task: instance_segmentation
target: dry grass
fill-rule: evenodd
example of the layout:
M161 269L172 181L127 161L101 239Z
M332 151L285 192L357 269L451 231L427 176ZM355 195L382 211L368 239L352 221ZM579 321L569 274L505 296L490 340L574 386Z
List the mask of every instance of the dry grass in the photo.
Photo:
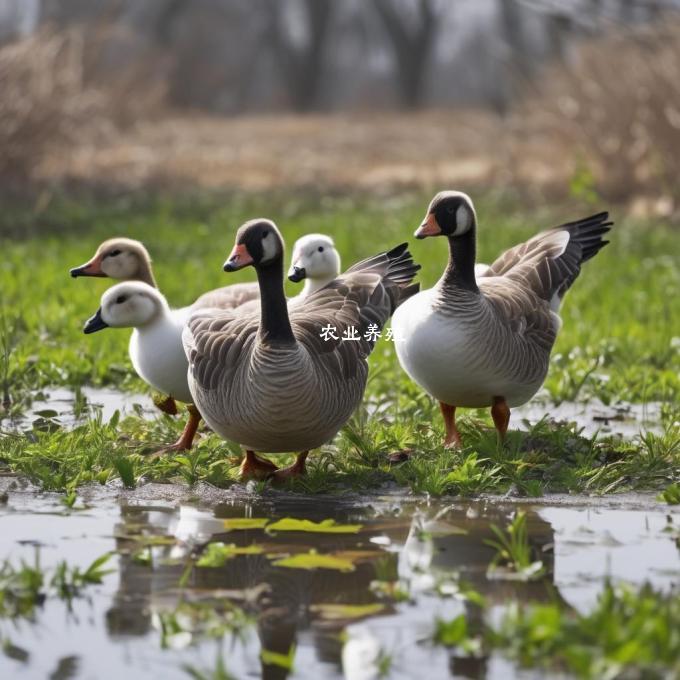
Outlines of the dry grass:
M78 27L58 32L46 27L30 37L0 47L0 177L6 182L21 184L40 178L42 164L52 154L67 156L71 149L94 143L108 144L133 119L146 114L161 95L157 86L142 81L139 70L122 69L116 75L96 84L93 75L98 59L98 46L112 37L106 28ZM128 96L131 90L135 91L134 96Z
M82 62L92 62L92 44L85 46L77 35L43 34L0 50L0 177L9 175L40 184L62 184L68 181L127 189L193 187L255 190L312 188L319 192L350 189L391 192L406 188L429 189L453 185L478 189L514 187L541 200L565 197L579 182L609 201L633 202L643 197L657 212L672 213L680 208L677 178L680 172L680 24L670 24L582 43L571 66L547 69L537 93L504 120L482 111L438 111L415 114L388 113L303 116L281 115L222 118L155 108L153 119L140 103L153 89L154 76L148 71L107 86L106 93L86 86Z
M538 145L550 149L557 145L566 155L555 154L555 162L564 163L575 173L581 168L592 174L594 188L608 200L626 202L642 195L669 209L680 207L680 49L680 23L676 22L625 30L581 45L571 66L555 68L544 74L540 96L524 102L515 124Z
M37 166L50 148L72 142L83 133L83 126L97 118L102 108L101 96L95 91L85 88L83 82L83 42L75 32L57 34L43 30L34 36L16 43L9 44L0 49L0 124L0 174L5 178L19 180L31 178Z

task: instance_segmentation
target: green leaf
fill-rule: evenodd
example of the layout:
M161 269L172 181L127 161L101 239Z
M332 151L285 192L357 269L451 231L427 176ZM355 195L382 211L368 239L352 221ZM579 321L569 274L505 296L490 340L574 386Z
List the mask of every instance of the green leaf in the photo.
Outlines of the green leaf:
M269 521L267 518L230 518L223 520L223 526L227 531L257 529L263 529Z
M254 544L246 547L240 547L233 544L226 545L220 542L216 542L208 545L201 556L195 564L199 567L221 567L229 560L239 555L249 555L260 554L264 551L262 547Z
M290 531L337 534L357 534L364 526L360 524L352 525L337 524L334 519L327 519L317 523L311 520L290 518L284 518L266 526L267 533L272 533L278 531Z
M465 615L462 614L449 621L437 619L434 637L436 643L446 646L454 646L462 644L467 637L467 623Z
M293 666L296 649L295 645L292 645L287 654L272 651L265 648L261 649L260 657L263 663L267 665L274 665L289 671L293 671Z
M273 562L274 566L309 570L322 569L336 570L343 572L350 572L355 570L354 564L349 559L336 557L330 554L320 554L313 550L307 553L303 553L279 559Z
M319 614L321 618L328 620L341 620L362 618L375 615L386 610L386 605L379 603L356 605L332 603L323 603L310 606L310 611Z

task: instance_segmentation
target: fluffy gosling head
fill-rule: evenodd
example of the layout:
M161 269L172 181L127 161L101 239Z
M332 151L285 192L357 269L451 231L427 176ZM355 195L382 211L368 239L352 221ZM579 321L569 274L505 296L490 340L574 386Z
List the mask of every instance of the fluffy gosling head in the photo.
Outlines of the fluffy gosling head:
M141 242L127 238L120 237L104 241L97 249L94 256L85 264L71 269L70 273L72 277L86 276L95 277L108 277L119 280L144 280L151 284L150 275L150 269L151 261L147 250Z
M317 289L324 286L339 275L341 264L339 254L335 248L333 240L328 236L320 234L309 234L298 239L294 246L291 266L288 273L288 278L295 283L305 279L314 284Z
M143 282L124 282L111 287L102 295L100 308L86 323L83 329L84 333L90 334L108 327L119 328L138 328L146 325L152 321L161 313L169 309L166 299L153 287Z

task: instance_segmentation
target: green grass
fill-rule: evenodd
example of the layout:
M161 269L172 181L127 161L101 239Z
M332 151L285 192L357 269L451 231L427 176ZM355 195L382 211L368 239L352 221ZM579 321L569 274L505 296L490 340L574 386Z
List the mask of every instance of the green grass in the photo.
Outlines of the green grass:
M647 584L638 589L628 585L614 586L607 582L594 607L587 614L579 614L557 602L549 604L521 604L516 601L509 603L498 626L486 621L481 630L473 634L465 613L451 620L436 620L432 639L435 644L456 648L458 656L486 656L497 650L520 666L585 679L616 678L671 678L680 673L680 597L677 592L666 593L657 591Z
M530 496L550 491L602 492L636 488L662 488L680 479L680 438L677 433L680 351L680 271L677 266L678 237L671 226L631 221L615 212L611 243L584 270L563 305L563 325L545 388L553 401L600 399L605 403L662 401L666 434L627 442L583 438L571 427L543 423L527 436L513 432L504 447L499 447L485 413L471 413L460 422L467 446L459 453L441 449L442 427L435 404L400 371L391 341L380 341L371 359L371 375L365 401L374 417L360 410L335 443L312 457L309 476L293 488L315 492L394 483L431 494L517 491ZM437 280L448 254L441 238L417 242L410 238L427 205L428 196L376 200L336 198L321 199L250 196L219 199L81 202L56 199L38 214L26 209L10 208L0 216L0 291L0 385L8 409L20 412L36 390L50 386L113 385L122 389L147 390L132 371L127 356L128 331L107 330L89 337L81 333L82 324L98 307L100 294L112 283L105 279L70 279L68 269L87 260L101 240L119 234L142 239L151 252L159 285L173 306L188 304L205 290L253 277L252 270L227 276L220 267L231 248L236 227L247 218L262 214L276 219L290 247L298 236L315 230L333 235L345 265L408 239L416 260L423 265L421 280L426 287ZM48 488L72 490L79 483L120 478L129 487L141 479L177 479L190 484L203 479L225 486L235 479L238 447L207 436L196 450L185 455L152 460L143 454L176 437L182 423L166 417L151 423L135 417L110 425L93 420L72 432L59 430L0 436L0 459L11 469L28 475ZM587 212L582 207L528 215L509 203L479 200L479 260L489 262L503 249L544 228ZM401 466L389 466L386 454L410 448L418 453ZM299 289L287 283L291 295Z

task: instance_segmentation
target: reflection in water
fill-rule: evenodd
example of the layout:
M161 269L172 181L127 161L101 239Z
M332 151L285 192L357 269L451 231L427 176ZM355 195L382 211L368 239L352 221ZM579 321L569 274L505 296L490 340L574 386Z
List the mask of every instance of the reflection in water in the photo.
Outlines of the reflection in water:
M339 676L343 668L348 679L370 677L371 657L376 671L381 649L370 628L361 623L351 627L344 650L340 633L352 619L325 620L322 605L385 605L379 614L395 616L395 609L370 585L395 575L414 601L423 593L433 593L441 583L463 580L499 605L511 597L539 600L550 596L552 581L551 525L533 513L528 516L532 544L543 557L549 576L534 584L488 580L485 573L496 550L484 542L493 538L489 523L505 526L509 513L493 508L489 510L449 508L432 515L409 510L359 517L354 511L336 512L334 517L338 523L364 521L364 528L357 534L328 534L293 532L266 533L262 528L225 532L224 519L244 517L243 506L221 506L212 514L185 505L176 513L151 508L123 507L115 533L120 562L118 588L105 618L110 636L148 634L156 614L174 610L181 601L210 602L217 608L224 597L253 615L261 651L261 677L271 680L287 679L290 671L282 661L300 644L302 636L314 645L317 662L332 665ZM351 554L356 568L348 573L323 569L311 571L274 566L272 557L307 552L312 549L320 553ZM198 567L192 559L207 543L217 541L241 547L262 545L262 554L237 555L218 567ZM449 664L453 674L483 675L486 661L451 658ZM144 542L164 536L168 538L151 549L153 568L135 558ZM465 603L471 629L483 625L480 607ZM279 518L268 513L266 508L246 507L246 516ZM324 513L297 511L293 516L316 521L326 518ZM187 564L192 565L185 581L186 591L177 588ZM274 663L266 652L275 652Z
M83 566L109 548L117 551L117 570L91 599L74 601L74 616L48 601L37 626L26 628L6 649L24 649L23 662L7 653L0 663L12 664L13 673L1 677L47 677L63 659L78 659L75 677L187 678L186 663L210 673L215 666L215 644L221 647L225 665L233 677L370 680L388 669L390 679L403 680L426 674L428 678L467 677L491 679L513 677L513 666L498 657L480 658L430 644L436 619L450 620L465 612L470 635L483 629L485 615L496 619L509 601L557 601L580 608L600 590L604 574L624 576L637 583L649 578L657 587L667 587L679 578L680 554L665 528L665 512L589 511L567 508L527 509L527 526L532 552L544 562L545 574L536 581L522 582L488 578L487 570L496 550L486 542L494 537L490 525L506 527L514 508L476 502L454 504L381 502L358 507L292 498L284 502L231 503L206 512L192 506L112 505L79 513L37 513L12 507L0 508L0 548L16 562L26 537L41 542L44 565L65 558ZM246 517L273 520L290 517L318 522L331 517L339 524L362 524L359 533L267 532L264 528L229 530L224 520ZM274 564L284 556L308 554L312 551L341 557L353 565L354 571L292 569ZM218 543L238 548L259 547L260 553L229 555L220 566L197 566L207 544ZM471 599L457 596L466 588L482 593L489 607L485 614ZM109 674L97 673L103 663Z

